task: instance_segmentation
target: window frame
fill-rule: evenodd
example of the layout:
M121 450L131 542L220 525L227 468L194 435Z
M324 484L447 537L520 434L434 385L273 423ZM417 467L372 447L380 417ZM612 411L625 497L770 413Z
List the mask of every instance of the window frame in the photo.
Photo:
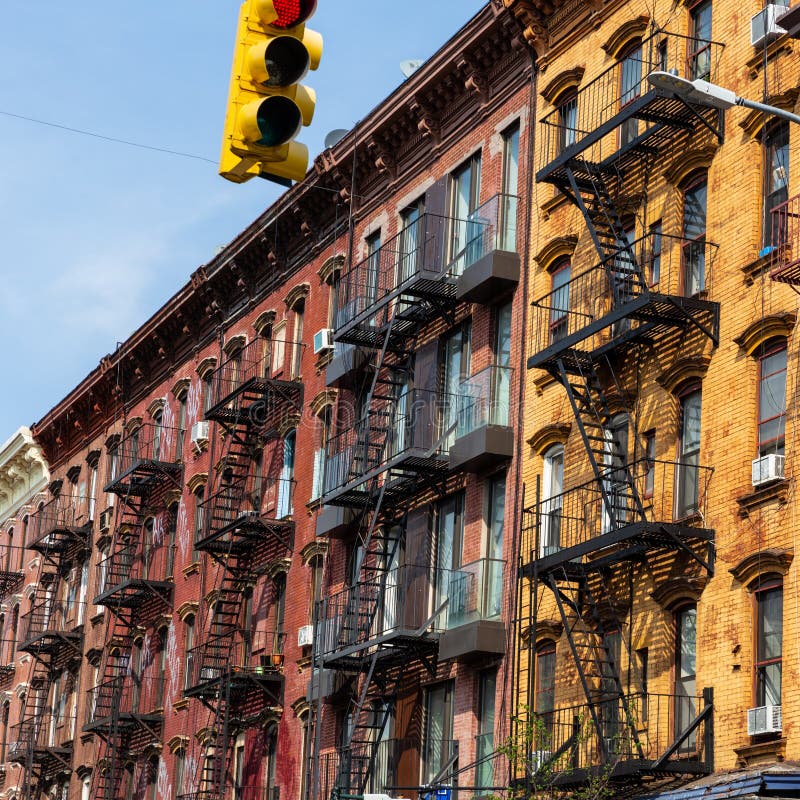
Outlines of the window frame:
M784 609L783 596L784 584L781 576L765 576L752 591L754 628L753 657L753 698L755 707L767 706L766 697L761 695L761 674L769 667L778 665L778 672L781 682L779 689L779 703L771 703L771 705L781 705L783 692L783 613ZM762 596L780 591L781 608L780 627L780 657L765 659L760 658L764 628L762 617Z
M757 450L759 458L774 453L784 456L785 450L787 406L788 350L788 343L784 340L774 340L766 345L758 356L757 428ZM768 379L782 372L784 373L783 412L777 415L767 418L762 417L762 384ZM761 435L761 427L776 420L781 420L779 435L763 441ZM764 370L765 360L783 352L783 367L765 375Z

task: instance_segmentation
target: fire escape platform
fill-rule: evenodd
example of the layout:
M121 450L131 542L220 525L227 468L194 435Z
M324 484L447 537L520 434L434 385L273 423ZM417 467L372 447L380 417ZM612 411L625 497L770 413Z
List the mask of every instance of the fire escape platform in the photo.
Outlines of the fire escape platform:
M604 779L620 788L619 784L629 784L633 787L641 787L642 778L657 779L700 777L710 774L711 771L704 761L696 758L688 757L684 759L670 760L654 768L657 762L651 759L628 758L618 761L611 766L584 768L564 771L549 777L547 782L557 789L568 789L585 785L592 780Z
M223 669L209 668L208 679L201 682L184 690L184 695L189 698L216 698L230 690L232 703L243 699L241 695L249 689L256 689L274 698L278 702L284 683L284 675L282 669L273 666L255 667L247 667L227 666Z
M536 173L536 182L546 182L561 186L568 186L567 164L580 178L580 172L575 170L576 162L582 154L630 120L638 120L651 124L645 130L597 164L596 168L607 169L614 165L618 169L640 164L642 156L653 156L674 139L676 129L691 132L704 125L718 132L720 128L721 111L703 106L689 104L662 90L651 89L626 104L616 113L600 125L581 136L578 141L564 149Z
M416 484L421 476L444 477L449 470L449 458L447 453L438 452L431 454L429 450L418 448L408 448L401 453L385 461L373 469L360 473L353 479L341 486L324 494L321 500L324 505L365 507L374 502L370 484L375 477L383 475L386 486L384 493L384 503L400 498L408 493L411 487Z
M57 630L46 630L20 643L19 650L34 655L53 655L68 647L80 652L80 644L83 638L83 632L79 630L68 632Z
M261 419L257 408L264 403L266 412L284 404L298 409L302 406L303 384L296 380L261 377L251 377L243 382L234 390L226 394L205 413L205 419L227 424L234 424L249 421L257 425L266 421L267 413Z
M388 319L379 325L375 324L375 316L389 304L395 303L393 333L388 348L392 352L401 347L400 343L409 336L415 327L437 317L442 307L449 307L458 303L456 282L447 277L443 277L441 270L431 270L421 269L397 285L375 302L366 303L364 308L336 329L334 335L335 341L379 349L383 343Z
M153 581L137 578L132 578L116 585L94 598L94 605L101 605L113 608L126 608L130 609L137 608L155 597L166 599L170 597L174 588L174 583L170 581Z
M604 568L616 563L643 556L648 552L659 549L675 549L680 541L688 549L693 543L714 541L715 531L681 522L660 522L640 520L617 528L607 533L601 534L573 546L561 548L551 553L540 555L536 560L523 563L521 570L521 577L531 577L535 572L540 578L557 570L568 577L580 578L588 571ZM591 556L584 561L584 556Z
M180 463L170 462L143 458L135 462L116 478L104 487L104 491L122 496L145 496L166 477L178 483L183 468Z
M22 581L25 573L5 570L0 570L0 596L4 595L10 591Z
M558 359L566 357L579 358L593 361L612 351L618 352L626 346L645 339L657 339L671 330L697 325L708 331L718 339L719 333L719 303L706 300L699 297L685 297L661 294L648 291L558 340L527 358L528 369L538 368L549 369L554 367ZM576 345L621 321L627 319L637 320L639 324L631 327L591 351L573 351ZM570 351L576 352L573 357Z
M83 730L88 732L111 735L119 731L130 731L142 726L152 729L157 728L163 724L165 719L163 711L158 710L145 713L126 711L110 716L99 717L83 726Z
M295 524L292 519L278 519L265 517L257 512L248 512L240 515L230 523L215 529L212 533L196 541L195 549L212 554L223 555L230 553L240 554L249 550L256 544L263 542L270 534L282 540L286 540L294 530Z
M419 630L406 629L401 627L383 635L378 635L365 641L339 647L322 656L323 668L359 673L369 669L370 659L377 651L377 661L381 669L387 669L407 662L415 654L436 654L439 642L439 634L432 634L426 631L420 634Z
M48 529L41 535L34 539L27 545L27 549L43 554L65 554L72 546L79 545L89 549L89 540L92 528L90 523L78 526L54 526Z

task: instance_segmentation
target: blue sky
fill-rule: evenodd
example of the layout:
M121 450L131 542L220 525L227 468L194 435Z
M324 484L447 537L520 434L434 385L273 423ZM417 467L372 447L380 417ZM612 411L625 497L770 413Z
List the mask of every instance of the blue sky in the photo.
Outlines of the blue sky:
M4 250L0 259L0 326L5 378L0 397L0 443L18 427L38 420L188 279L191 274L275 200L281 189L258 179L237 187L216 176L216 163L133 148L29 122L9 115L20 115L214 160L218 158L239 1L207 0L116 4L94 0L79 3L9 4L0 29L0 223ZM304 81L319 92L315 123L300 136L315 156L329 130L350 127L403 81L398 64L405 59L429 57L485 4L486 0L381 0L321 0L310 26L324 34L325 50L321 67Z

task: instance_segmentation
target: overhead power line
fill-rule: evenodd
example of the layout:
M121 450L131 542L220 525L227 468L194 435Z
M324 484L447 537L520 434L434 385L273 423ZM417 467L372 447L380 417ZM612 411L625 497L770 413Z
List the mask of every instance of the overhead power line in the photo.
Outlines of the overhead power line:
M104 135L94 132L76 128L6 111L0 109L0 115L66 131L72 133L141 149L212 163L218 163L214 160L201 156L156 146L149 145Z

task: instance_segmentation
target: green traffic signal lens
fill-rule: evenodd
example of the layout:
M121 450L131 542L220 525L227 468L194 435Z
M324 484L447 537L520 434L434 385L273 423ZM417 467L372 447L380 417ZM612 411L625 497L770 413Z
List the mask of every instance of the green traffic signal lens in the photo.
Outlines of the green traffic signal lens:
M267 98L260 103L257 114L257 125L262 138L256 143L268 147L280 146L290 141L300 132L302 125L302 115L298 105L290 98L278 95Z

